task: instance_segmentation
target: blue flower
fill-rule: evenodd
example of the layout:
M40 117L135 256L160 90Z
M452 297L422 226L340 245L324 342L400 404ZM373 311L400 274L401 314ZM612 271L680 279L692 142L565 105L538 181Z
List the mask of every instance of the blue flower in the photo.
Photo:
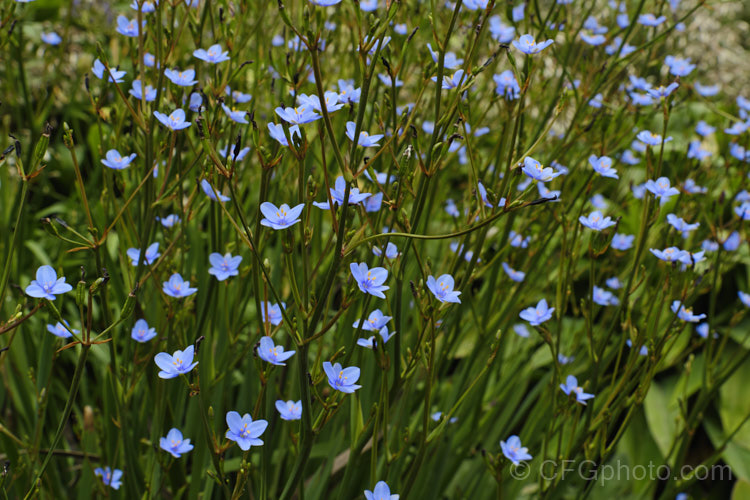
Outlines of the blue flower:
M512 12L512 22L516 23L524 19L524 12L526 5L525 1L513 7Z
M371 312L367 320L364 321L362 328L363 330L374 331L379 331L393 318L389 316L384 316L382 312L378 309ZM353 324L353 328L359 328L359 320L356 320Z
M496 15L489 18L490 24L489 29L493 39L500 44L508 44L515 38L515 27L506 25L501 23L500 16ZM524 7L522 3L520 7Z
M296 401L288 400L290 401L277 400L275 404L276 409L280 414L281 418L288 421L299 420L301 419L302 409L302 405L301 400L294 402Z
M263 360L274 365L281 366L286 366L285 361L295 354L296 351L284 351L284 347L280 345L276 346L270 336L262 336L257 349L258 356Z
M575 394L576 400L579 403L586 405L586 401L594 397L594 395L583 392L583 390L578 384L576 377L572 375L568 375L565 384L560 384L560 387L566 395Z
M517 49L528 55L533 55L539 53L553 43L553 40L549 39L544 42L537 44L531 34L526 34L521 36L519 40L514 40L512 43Z
M122 156L117 150L111 148L106 154L106 159L102 159L101 163L110 168L117 170L121 170L127 168L137 155L134 153L130 155L126 156Z
M378 0L360 0L359 5L361 10L365 12L371 12L377 9L378 4Z
M173 83L179 86L188 87L198 83L198 80L194 80L195 74L195 70L191 69L183 71L176 69L166 69L163 74Z
M391 495L389 487L385 481L379 481L375 486L372 492L368 490L364 492L366 500L399 500L399 495Z
M135 323L131 331L131 338L137 341L137 342L144 343L154 338L157 334L154 328L150 328L148 324L145 319L138 319Z
M606 41L606 37L600 34L589 35L589 34L582 32L580 34L581 39L586 43L593 46L597 46L602 44Z
M156 62L155 56L152 54L148 52L144 54L143 59L145 66L150 67L155 67L159 68L160 67Z
M159 5L158 4L158 0L153 1L145 0L142 1L138 0L133 0L130 5L131 9L138 11L140 10L143 13L151 13L155 11L155 4Z
M619 305L619 301L612 292L608 291L596 286L593 287L592 300L597 304L603 306L615 306Z
M202 189L207 196L213 201L217 201L217 194L219 201L224 202L229 201L231 198L222 194L218 191L214 191L214 189L209 182L205 179L203 179L200 184Z
M274 110L280 118L288 123L298 125L308 123L322 118L322 115L317 114L311 106L307 105L304 105L296 108L288 107L284 108L278 107Z
M526 325L522 323L516 323L518 324L514 324L512 328L517 335L523 338L528 338L530 335L529 331Z
M359 137L357 142L358 146L365 147L372 147L379 146L378 141L384 136L381 134L376 134L370 135L365 131L360 131ZM356 123L352 121L346 122L346 134L349 139L354 141L354 135L356 131Z
M63 338L70 338L74 334L79 334L81 331L74 329L70 328L69 323L65 320L64 319L62 323L58 322L54 325L48 324L46 327L47 331L58 337Z
M132 87L128 92L140 101L143 97L142 88L142 84L140 80L135 80L131 83ZM155 88L150 85L147 85L145 98L146 102L150 102L155 100L157 92Z
M739 206L734 207L734 212L743 220L750 220L750 201L745 201Z
M530 241L530 236L524 237L514 231L510 231L509 236L510 246L518 248L527 248Z
M589 106L593 107L597 109L601 108L603 104L603 94L601 93L597 93L593 98L588 101Z
M341 0L311 0L309 1L315 5L324 7L331 6L335 5L341 2Z
M680 260L684 255L685 251L680 249L676 247L669 247L663 250L653 249L654 248L649 249L651 253L661 260L668 262L675 262Z
M626 149L620 157L620 161L626 164L631 165L636 165L640 163L640 160L634 155L630 149Z
M193 54L195 57L207 62L215 64L229 60L230 58L227 51L222 51L222 47L218 44L213 44L215 45L210 46L208 50L202 49L198 49L193 52Z
M701 337L705 339L708 337L709 329L709 325L707 322L703 322L696 326L696 333ZM714 338L718 335L714 334Z
M559 199L561 194L561 190L551 190L547 188L543 182L539 181L537 184L537 186L540 198L548 199L555 201L560 201ZM497 205L501 208L505 206L506 200L504 196Z
M606 285L610 288L616 290L622 288L622 284L617 277L612 277L606 280Z
M550 319L555 308L549 308L545 299L541 299L535 307L533 306L522 311L519 315L522 319L530 323L531 326L537 326Z
M697 252L695 253L687 251L683 251L683 253L680 257L679 260L683 265L682 271L687 266L691 266L697 263L701 262L706 259L704 258L705 251Z
M630 86L635 89L646 92L652 88L651 84L644 78L633 75L629 75Z
M36 279L31 281L30 285L26 286L25 293L33 298L45 298L51 301L56 299L56 295L66 293L74 289L71 285L66 283L66 277L58 278L54 268L48 265L43 265L38 268L36 272Z
M209 260L212 266L208 271L208 273L216 277L218 281L223 281L232 276L237 276L239 272L238 267L242 260L242 256L232 256L230 252L222 256L220 253L211 253L209 256Z
M500 441L500 445L503 453L514 465L519 465L520 461L531 460L533 457L528 452L528 447L522 447L520 438L516 435L512 435L505 441Z
M616 222L611 220L609 216L605 217L598 211L592 211L587 217L581 216L579 218L579 222L583 225L588 228L596 231L600 231L609 227L616 225Z
M687 238L688 233L696 229L700 226L700 223L689 224L685 222L682 218L678 217L675 214L669 213L666 218L669 224L673 226L676 230L682 232L683 238Z
M525 277L525 273L520 271L515 270L509 266L505 261L502 264L503 269L506 273L513 281L518 282L522 282Z
M603 156L598 158L592 154L588 159L594 170L596 172L602 176L617 179L619 178L616 171L612 166L612 159L606 156Z
M191 439L183 439L182 433L176 428L172 428L165 437L160 437L160 448L169 453L176 458L180 458L181 454L191 451L195 447L190 443Z
M41 39L44 43L55 46L61 44L62 38L55 32L53 31L48 33L44 32L41 33L40 36Z
M266 315L266 311L268 311L268 319L272 325L277 326L283 321L283 317L281 311L281 307L286 308L286 305L283 301L280 308L279 304L272 304L269 302L261 302L261 316L264 323L267 321Z
M334 187L329 190L331 198L331 201L334 206L343 204L343 199L345 192L345 181L342 175L335 179ZM358 188L352 186L350 189L348 204L350 205L354 205L359 203L371 196L371 193L360 193ZM321 209L326 210L331 209L328 200L323 202L313 202L313 205Z
M430 415L431 419L436 422L440 421L441 418L443 414L441 411L437 411ZM451 417L448 422L450 423L454 423L458 421L458 417Z
M197 288L190 288L190 281L184 281L179 273L174 273L167 282L163 282L163 292L171 297L180 298L186 297L197 292Z
M637 134L637 138L642 142L648 146L656 146L662 144L662 136L658 134L655 134L647 130L643 130ZM667 137L664 141L665 143L672 140L672 137Z
M703 146L700 140L694 140L689 143L687 157L691 159L698 159L699 161L712 156L711 152L703 148Z
M724 132L730 135L739 135L745 132L748 128L748 124L740 121L741 122L736 122L730 127L724 129Z
M427 280L426 286L440 302L461 303L460 299L457 297L462 293L459 291L454 291L454 278L448 274L443 274L436 279L430 275Z
M385 253L386 258L393 259L397 258L400 254L396 245L392 242L388 242ZM381 247L374 246L372 249L373 253L377 256L381 256L383 253Z
M264 444L263 440L259 439L266 429L269 423L265 420L253 420L249 413L242 416L236 411L229 411L226 415L226 421L228 429L225 435L227 439L235 441L242 451L247 451L253 446L260 446Z
M154 358L155 363L161 370L157 375L163 379L170 379L190 372L199 362L193 363L194 353L194 346L190 345L183 351L177 350L171 355L165 352L158 353Z
M654 102L651 96L647 94L640 94L632 91L629 95L634 105L641 106L648 106L654 104Z
M452 199L448 199L446 200L445 209L446 213L456 218L460 216L460 212L459 212L454 200Z
M643 344L640 348L639 353L640 356L644 356L648 354L648 350L646 346L644 345ZM627 338L626 343L628 347L632 348L632 342L629 338L628 340Z
M682 77L686 76L695 69L696 65L690 63L690 58L678 58L668 55L665 59L665 64L669 67L670 73L676 76Z
M684 191L690 194L702 194L707 192L707 188L697 185L693 179L687 178L684 183L682 187Z
M444 68L451 69L456 69L460 68L463 64L464 60L456 57L455 53L451 52L445 52L444 59ZM439 58L439 52L433 51L430 43L427 43L427 47L434 62L438 64ZM436 78L433 78L433 81L436 81Z
M389 286L382 286L388 276L388 272L385 268L377 267L369 269L366 263L350 263L350 269L351 273L362 292L370 294L380 298L385 298L383 291L388 290Z
M501 73L493 76L496 86L496 93L503 96L508 100L514 100L518 98L521 90L516 78L512 70L506 70Z
M709 125L704 121L702 120L696 124L696 132L700 135L705 137L714 133L716 128Z
M632 247L635 235L631 235L616 233L612 240L611 245L614 249L622 251L626 251Z
M252 94L246 94L236 90L232 91L228 84L225 88L225 93L229 96L231 96L232 100L237 103L245 103L249 102L252 98Z
M738 144L734 142L730 144L730 154L737 159L741 161L750 162L750 150L747 150Z
M557 357L558 361L561 365L565 365L571 363L576 358L573 356L566 356L561 353L558 353Z
M104 73L108 70L101 62L97 57L92 68L92 73L100 79L104 79ZM126 71L119 71L115 69L110 68L108 79L109 82L123 83L122 77L126 74Z
M539 181L547 182L556 177L562 174L562 172L555 172L552 167L545 167L538 161L528 156L524 158L524 165L522 168L522 172L532 179Z
M332 113L344 107L346 103L337 92L331 91L326 91L324 94L324 99L326 106L326 110L328 113ZM309 95L301 94L297 96L301 106L309 106L314 110L322 114L322 106L318 94Z
M261 225L269 227L275 230L281 230L292 226L300 221L299 217L304 207L304 203L295 206L291 208L286 204L282 204L279 208L269 202L265 202L260 205L260 210L265 217L260 222Z
M338 79L339 95L339 101L343 102L354 103L358 103L360 99L361 93L361 88L354 88L354 80L344 80Z
M371 213L379 211L383 204L383 193L381 192L373 195L367 198L367 201L365 201L365 212Z
M197 92L191 92L189 102L188 109L194 112L200 112L202 104L202 96Z
M706 314L694 315L691 308L686 308L678 299L672 302L671 308L672 312L677 313L677 317L682 320L686 322L698 323L702 319L706 318Z
M108 466L103 469L101 468L96 468L94 472L96 476L101 476L104 485L107 485L114 489L119 489L122 484L121 478L123 473L123 471L119 469L111 470L109 466Z
M741 239L739 234L736 230L729 235L729 237L723 242L723 248L727 251L734 251L738 248L741 243ZM28 294L28 288L27 291Z
M162 255L158 252L159 244L160 243L156 242L147 247L144 258L144 262L148 265L152 265L155 260ZM141 250L134 248L129 248L126 253L131 260L131 265L135 267L137 266L140 259Z
M488 200L487 195L487 191L481 181L478 181L478 192L482 201L487 208L492 208L493 204Z
M233 161L242 161L247 155L251 151L250 147L246 147L241 149L235 156L235 145L225 146L217 150L222 157L227 158L227 154Z
M608 32L608 28L605 26L601 26L597 20L594 16L590 16L584 21L583 28L591 31L596 34L604 34Z
M616 36L612 41L612 43L605 48L605 52L609 55L615 55L619 52L619 58L625 57L635 51L636 47L632 45L626 43L622 46L623 42L622 37Z
M122 15L117 17L117 26L116 31L121 34L130 37L139 37L139 28L138 24L137 19L130 20L124 16ZM141 27L142 28L146 26L146 20L142 20Z
M369 349L374 349L375 345L375 336L371 336L368 338L359 338L356 344ZM385 344L396 332L389 332L387 326L383 326L378 333L382 339L382 343Z
M329 385L334 389L344 393L352 393L363 386L355 384L360 376L360 369L357 367L349 367L342 369L342 366L338 363L332 364L326 361L323 364L324 371L328 378Z
M639 15L638 19L638 23L643 24L641 25L653 27L661 25L666 20L666 16L661 16L657 18L654 14L648 13Z
M655 197L660 199L662 204L666 202L671 196L679 194L679 190L671 186L670 180L666 177L661 177L656 180L648 180L645 184L645 188L655 196Z
M282 125L273 123L268 123L267 126L269 130L270 136L282 145L288 147L289 145L287 138L284 134L284 130ZM289 131L290 137L294 138L295 134L301 141L301 136L298 124L293 126L289 127Z
M157 119L166 127L173 131L176 131L184 129L190 126L192 122L185 122L185 112L181 109L178 108L169 115L168 116L157 111L153 112Z
M680 85L676 82L674 82L665 87L663 85L656 88L651 88L646 91L652 97L658 99L663 99L669 96Z
M742 291L738 291L738 296L741 301L746 307L750 308L750 294L746 293Z
M447 75L443 75L442 88L447 90L459 87L464 75L464 70L461 69L457 71L451 76ZM432 77L432 82L437 82L437 77L436 76Z
M601 194L597 193L589 199L590 203L598 210L604 210L608 208L609 204L606 200Z
M720 90L720 86L718 84L712 85L703 85L697 82L694 83L694 88L698 94L704 97L710 97L714 96L718 94Z
M233 121L237 123L244 124L249 124L246 117L247 111L237 110L229 107L222 103L222 108L227 116Z
M175 214L171 214L166 217L162 218L157 217L156 219L164 226L162 227L170 228L181 221L180 217Z

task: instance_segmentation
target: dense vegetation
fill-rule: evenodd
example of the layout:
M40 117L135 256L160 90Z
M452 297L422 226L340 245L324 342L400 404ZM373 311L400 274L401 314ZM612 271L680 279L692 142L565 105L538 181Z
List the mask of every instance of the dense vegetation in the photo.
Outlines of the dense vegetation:
M174 0L121 2L5 0L0 8L1 135L0 209L0 453L2 498L189 498L318 499L663 498L750 497L750 328L750 187L750 69L743 2L556 0L532 1Z

